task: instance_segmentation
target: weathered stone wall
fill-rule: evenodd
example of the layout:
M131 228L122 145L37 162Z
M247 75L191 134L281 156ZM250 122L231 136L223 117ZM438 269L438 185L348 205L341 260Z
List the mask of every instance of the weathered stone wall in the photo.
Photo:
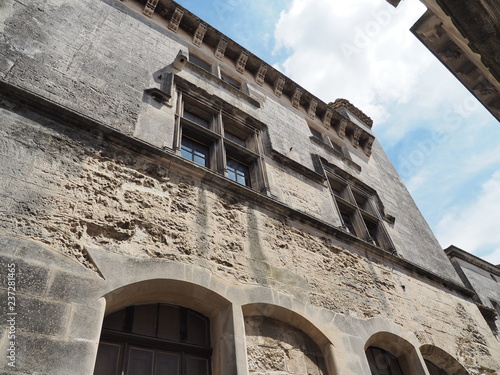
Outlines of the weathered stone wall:
M3 100L1 117L1 189L0 235L14 239L2 247L13 256L5 261L21 264L18 268L38 279L38 293L28 282L19 295L19 307L31 316L39 308L41 317L51 316L54 323L19 321L20 341L33 334L47 335L60 346L69 341L78 347L89 345L87 368L91 368L102 311L98 301L116 282L129 283L155 277L154 272L122 271L115 259L149 263L156 259L161 277L172 278L170 271L161 270L169 264L191 265L207 274L209 280L216 279L234 291L224 296L233 300L235 308L250 302L266 302L292 309L294 305L310 306L316 312L308 318L321 328L330 339L347 336L360 341L359 330L373 318L393 322L405 332L412 332L421 344L428 343L444 348L470 369L485 368L498 369L494 353L500 348L474 304L429 280L379 257L362 252L323 232L269 211L219 188L217 183L199 181L178 167L183 161L169 154L160 157L141 153L131 145L103 138L101 134L58 123ZM48 259L64 259L75 266L63 270L48 262L40 265L45 253L18 249L38 249L37 245L17 245L22 238L48 246L53 251ZM24 369L41 367L24 355L42 355L39 348L27 347L18 354ZM84 321L76 322L71 314L83 314L89 307L93 313ZM255 287L286 298L268 300L268 293L254 292ZM74 341L80 330L87 341ZM113 265L104 272L101 268L106 261ZM68 362L58 364L66 369L73 364ZM362 351L352 361L362 360ZM5 331L1 342L6 344Z
M2 4L0 29L4 36L0 41L0 78L5 82L33 93L99 122L154 145L159 148L172 148L174 129L175 93L171 106L161 105L144 93L145 89L161 87L161 77L168 71L175 71L171 65L179 50L187 51L191 41L183 32L173 33L163 25L156 23L117 0L95 1L37 1L26 3L8 0ZM293 109L287 97L276 98L269 83L260 87L245 73L250 96L259 102L259 107L230 91L222 89L216 78L209 80L188 70L175 73L206 92L238 108L267 126L263 139L268 139L272 150L310 170L314 170L313 155L319 155L373 188L377 191L388 214L396 218L394 225L385 224L398 252L405 258L447 278L460 282L428 226L378 143L373 144L373 153L370 158L354 148L347 139L343 140L349 152L349 157L360 169L312 142L304 109ZM322 185L273 161L268 159L269 167L270 194L295 209L335 225L340 222L326 185ZM226 69L232 69L233 61L224 56L222 63Z
M249 373L257 375L263 374L278 375L306 374L311 375L320 375L327 374L326 366L322 352L314 342L303 332L295 328L276 320L263 317L246 317L245 322L246 340L249 365Z

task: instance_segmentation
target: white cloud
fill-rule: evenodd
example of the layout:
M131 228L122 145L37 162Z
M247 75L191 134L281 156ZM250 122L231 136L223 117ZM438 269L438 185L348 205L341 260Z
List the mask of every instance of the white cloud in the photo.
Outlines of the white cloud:
M347 98L373 118L377 123L388 118L391 104L409 102L420 72L428 66L434 57L427 53L421 56L416 56L415 51L419 41L407 30L425 9L419 1L406 2L396 9L384 1L360 0L347 2L326 0L295 0L288 11L282 13L275 32L277 48L287 48L290 52L289 56L281 65L282 71L306 88L328 102L340 97Z
M499 228L500 218L500 210L498 209L500 200L500 170L497 170L488 181L484 183L481 190L477 192L476 199L467 205L461 206L459 201L455 206L451 208L449 213L444 216L437 226L436 234L441 244L445 246L452 244L460 248L484 258L494 264L500 264L500 232Z

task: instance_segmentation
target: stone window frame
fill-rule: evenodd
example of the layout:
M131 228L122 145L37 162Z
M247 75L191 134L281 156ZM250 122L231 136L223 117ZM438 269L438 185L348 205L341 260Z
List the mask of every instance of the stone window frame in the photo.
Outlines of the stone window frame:
M189 50L188 62L190 63L189 65L196 70L201 70L210 74L217 78L223 86L230 87L242 92L247 93L245 81L241 79L241 75L235 76L237 75L232 73L232 69L229 68L225 65L215 61L200 54Z
M385 227L379 207L379 199L377 193L357 181L352 177L339 171L327 170L327 181L339 218L341 224L340 228L346 232L377 247L390 252L395 253L395 248ZM349 217L350 223L345 221L342 217Z
M234 108L228 108L228 103L215 103L210 99L186 90L181 87L177 87L177 97L175 131L173 149L180 156L182 140L185 137L209 149L208 164L205 168L212 170L234 182L261 192L267 192L268 188L263 165L263 150L261 136L262 130L251 124L247 117L235 115ZM230 179L227 164L230 159L248 168L248 176L243 184L236 179ZM195 119L197 117L205 121L203 125ZM192 115L185 116L186 112Z

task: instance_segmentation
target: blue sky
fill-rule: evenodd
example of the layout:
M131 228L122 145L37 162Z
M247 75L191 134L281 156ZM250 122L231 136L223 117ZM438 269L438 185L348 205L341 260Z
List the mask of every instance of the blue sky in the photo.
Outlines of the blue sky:
M416 202L444 249L451 244L477 255L494 264L500 263L500 125L408 30L426 9L418 0L404 0L396 10L384 0L249 0L176 0L183 6L291 78L326 102L345 97L374 119L374 132L406 184Z

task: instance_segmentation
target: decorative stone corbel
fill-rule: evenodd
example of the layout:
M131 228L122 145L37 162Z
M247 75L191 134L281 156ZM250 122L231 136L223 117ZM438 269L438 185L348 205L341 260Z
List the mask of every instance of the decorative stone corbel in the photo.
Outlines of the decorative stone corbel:
M203 23L200 23L197 28L193 36L193 44L199 47L201 46L202 42L207 30L207 25Z
M179 26L184 13L180 8L176 8L169 23L168 28L174 32L177 32Z
M333 112L331 109L327 108L323 118L323 120L322 122L325 127L325 128L329 129L331 126L331 121L333 116Z
M245 69L246 64L249 56L249 53L248 52L243 50L240 55L236 63L236 69L239 73L243 73Z
M255 77L256 83L260 86L262 86L265 80L265 76L267 72L267 66L263 63L262 62Z
M159 0L148 0L143 10L143 14L150 18L151 18L154 12Z
M316 109L318 104L318 100L314 99L311 99L308 110L308 114L313 120L316 116Z
M344 120L341 120L339 124L339 126L337 132L339 136L341 139L345 138L346 130L348 122Z
M365 153L367 156L371 156L372 152L372 147L374 142L374 138L372 137L370 137L367 142L365 148Z
M294 108L298 108L300 103L300 99L302 94L302 91L298 88L296 88L292 97L292 104Z
M354 148L357 148L359 145L359 140L362 133L361 129L357 128L355 128L353 135L352 144Z
M280 76L276 79L275 83L274 92L276 96L280 97L282 96L282 92L285 84L285 78L281 76Z
M215 51L215 57L220 60L224 57L226 46L227 48L228 41L223 37L221 37Z

